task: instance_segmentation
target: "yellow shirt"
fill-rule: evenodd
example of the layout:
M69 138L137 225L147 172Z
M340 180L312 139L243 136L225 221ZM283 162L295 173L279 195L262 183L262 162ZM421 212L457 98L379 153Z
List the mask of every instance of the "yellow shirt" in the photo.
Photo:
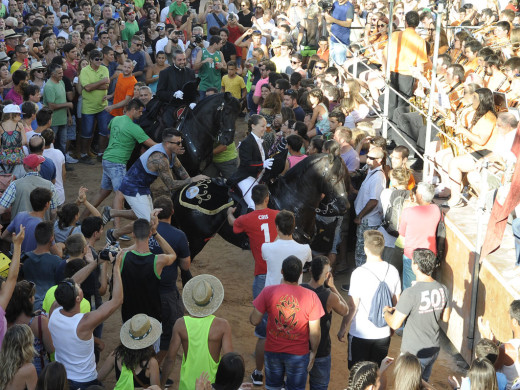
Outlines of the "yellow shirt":
M231 78L226 74L222 79L221 84L225 92L230 92L235 98L240 99L242 96L242 89L246 88L243 78L237 75Z
M425 40L419 35L417 33L414 28L409 27L402 31L394 32L391 37L390 46L391 44L390 55L388 59L388 66L390 66L391 71L404 75L412 75L410 68L410 66L416 67L420 65L428 63L427 53Z
M11 74L18 70L24 64L21 62L16 61L11 65L10 72Z
M471 145L471 149L475 151L483 150L484 149L488 150L492 150L495 144L496 138L498 134L495 130L496 122L497 118L493 113L489 112L484 115L477 122L470 130L472 134L478 135L487 139L484 145L480 145L473 143Z

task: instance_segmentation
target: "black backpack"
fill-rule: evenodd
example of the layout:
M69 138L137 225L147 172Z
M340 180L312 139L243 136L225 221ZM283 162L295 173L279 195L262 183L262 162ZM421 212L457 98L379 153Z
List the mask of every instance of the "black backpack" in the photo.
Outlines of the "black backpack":
M385 213L382 225L387 232L389 234L397 238L399 235L398 231L400 218L403 207L404 202L409 198L410 194L410 190L401 190L397 189L391 192L390 199L390 203Z

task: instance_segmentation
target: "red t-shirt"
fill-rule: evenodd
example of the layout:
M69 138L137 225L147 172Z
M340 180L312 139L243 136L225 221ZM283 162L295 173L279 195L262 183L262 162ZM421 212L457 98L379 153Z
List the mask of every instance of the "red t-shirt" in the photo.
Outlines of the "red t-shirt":
M422 248L429 249L436 254L436 237L437 227L441 217L439 207L434 204L405 208L402 212L399 227L399 234L404 237L404 253L408 258L412 259L413 251L418 248Z
M255 268L254 272L255 276L267 273L267 269L266 262L262 260L261 248L263 244L275 241L277 234L277 230L275 222L275 218L279 211L267 208L262 210L255 210L236 219L233 226L233 231L235 234L246 233L249 238L251 251L255 261Z
M257 298L253 302L254 307L259 311L263 313L268 312L267 334L265 346L265 351L279 353L286 353L296 355L304 355L309 353L309 321L319 320L325 313L318 297L315 292L297 285L281 284L265 287Z

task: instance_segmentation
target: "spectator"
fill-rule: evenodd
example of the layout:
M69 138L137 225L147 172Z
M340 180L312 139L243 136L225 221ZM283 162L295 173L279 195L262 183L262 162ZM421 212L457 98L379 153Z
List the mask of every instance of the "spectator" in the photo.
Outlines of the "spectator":
M4 389L21 388L34 389L36 385L38 377L37 373L32 361L35 351L33 346L34 342L34 336L29 326L25 324L16 324L6 332L0 352L1 361L5 364L2 370L0 370L0 387Z
M294 134L287 137L287 141L288 155L286 165L286 170L293 167L307 157L307 155L302 153L301 150L303 146L303 139L298 135Z
M113 117L125 115L124 114L123 110L134 96L134 87L137 82L136 78L132 74L134 67L133 63L131 59L125 59L123 66L123 70L117 78L115 90L113 95L107 95L106 99L109 101L113 101L113 103L105 107L105 111L109 112Z
M180 388L192 389L196 381L200 376L202 372L207 372L209 381L214 382L220 356L232 351L231 329L227 320L212 315L220 306L224 297L224 289L220 281L212 275L202 274L191 279L184 287L182 295L184 305L189 315L178 319L174 325L172 339L163 368L161 380L161 387L163 388L173 368L178 351L182 343L183 353L180 376Z
M40 165L40 170L39 172L42 177L43 178L55 184L55 188L57 196L58 197L59 186L64 187L62 182L56 185L56 167L51 159L45 159L43 156L43 151L45 146L45 142L44 138L39 135L31 137L28 142L28 149L29 153L44 158L44 159Z
M303 109L298 105L297 100L297 92L291 89L288 89L284 91L283 99L283 103L284 107L286 107L291 108L294 112L295 118L299 121L303 121L305 117L305 113Z
M236 218L233 215L237 208L229 208L227 214L228 222L233 228L234 234L246 233L249 239L249 243L255 263L254 270L254 279L252 287L253 300L258 296L265 286L266 281L267 267L261 252L263 244L275 241L277 237L276 233L277 229L275 221L277 215L280 211L268 209L269 197L269 192L266 185L261 184L252 188L251 192L251 196L255 204L255 210ZM255 336L258 337L255 349L255 357L256 367L251 376L254 384L259 386L263 385L264 348L266 333L266 323L263 322L255 327Z
M268 313L267 334L265 349L266 388L282 388L286 376L286 388L304 388L307 380L307 372L312 369L319 344L320 336L320 319L325 313L316 293L298 285L302 272L302 261L294 256L290 256L283 261L282 267L283 283L266 287L253 302L254 307L249 319L253 325L257 325L261 322L264 313Z
M415 249L420 248L426 248L437 254L437 229L441 216L440 208L436 204L432 203L434 196L434 189L433 185L423 182L417 184L416 197L416 201L418 206L407 208L402 211L399 226L399 237L396 244L401 246L404 239L403 272L403 290L409 288L415 279L414 273L412 271L412 256Z
M22 279L15 287L12 298L7 307L6 312L6 319L9 327L18 324L26 324L30 327L34 337L34 346L36 353L33 359L33 363L38 374L40 374L44 366L49 363L48 354L53 353L54 349L51 336L48 327L48 320L45 315L34 313L32 301L35 294L35 284Z
M25 131L21 123L21 111L19 105L15 104L8 104L3 109L0 130L0 161L3 165L2 170L6 173L12 173L16 178L21 178L24 174L22 163L24 156L22 146L27 144L27 140L25 135Z
M36 188L30 192L30 202L33 211L29 212L26 211L18 213L4 231L1 238L7 241L11 241L13 234L18 234L20 231L20 226L24 226L26 234L22 244L22 253L29 252L35 250L37 246L35 234L35 229L38 224L44 220L45 213L49 208L52 197L52 193L50 190L43 188Z
M455 388L460 388L466 390L483 388L481 389L499 390L495 369L492 364L486 357L474 359L472 362L466 378L462 378L460 385L458 380L454 377L449 377L448 380L450 384Z
M193 68L194 70L199 71L199 76L201 79L199 86L199 91L200 99L204 98L206 90L211 87L219 89L221 88L221 69L226 68L226 63L223 55L220 50L222 46L222 39L218 36L213 36L209 41L209 48L203 48L197 55ZM218 0L214 3L220 3L220 0Z
M125 323L135 315L142 313L161 321L162 317L162 312L160 294L160 281L162 272L165 267L173 264L177 257L175 253L168 242L157 232L158 220L155 214L150 222L144 219L139 219L134 222L133 227L133 233L135 237L135 249L131 252L126 252L123 256L121 270L122 283L125 294L121 310L122 318ZM157 242L164 253L159 255L151 254L148 242L152 236Z
M358 390L381 389L386 389L386 378L385 373L387 368L393 363L393 359L387 357L382 361L379 369L377 363L366 361L360 362L353 366L349 373L348 386L347 390Z
M500 345L498 358L495 363L496 371L504 374L507 379L507 389L511 388L514 382L520 374L520 363L518 353L520 346L520 300L515 300L510 304L509 313L511 319L512 339L505 343L500 343L496 338L490 328L489 322L488 320L485 324L481 316L478 320L479 330L482 336Z
M49 328L55 345L55 359L65 366L70 389L75 390L88 387L89 385L98 384L94 350L94 341L93 332L96 327L104 321L120 307L123 300L123 292L120 273L121 261L124 252L120 252L117 256L113 270L113 287L112 298L97 309L89 313L80 313L80 304L82 300L83 293L79 285L71 279L66 279L58 284L55 294L56 300L50 313Z
M39 376L38 381L36 386L36 390L49 390L53 389L58 390L68 390L67 374L65 368L62 363L56 362L52 362L47 364Z
M286 210L281 210L276 216L275 221L278 234L277 239L271 243L266 243L262 245L262 256L267 266L267 270L265 286L277 285L282 282L281 272L282 268L282 264L286 258L292 255L300 260L303 266L312 260L311 250L309 244L299 244L292 238L295 227L295 218L293 213ZM301 275L297 284L302 282Z
M381 147L372 147L367 155L367 160L368 172L359 190L354 204L356 216L354 222L358 225L356 234L357 238L355 253L355 262L358 267L365 263L366 257L363 250L364 246L364 232L367 230L375 230L381 225L382 219L382 209L380 199L381 193L386 186L386 178L382 168L382 164L385 158L385 153Z
M178 266L185 275L185 281L192 276L189 270L191 262L189 244L185 234L180 230L171 225L172 217L174 212L172 199L163 195L154 200L154 209L162 209L157 216L159 222L156 230L171 247L177 256L177 262L171 265L164 267L161 274L160 287L160 292L162 308L162 318L163 330L160 341L160 352L158 356L159 363L169 349L173 326L178 318L183 317L184 311L179 291L177 290ZM148 243L151 253L158 255L165 253L163 249L155 237L151 236Z
M420 363L416 356L415 356L407 352L398 357L395 364L394 373L395 378L394 385L394 389L407 390L435 390L435 388L427 383L421 377L422 368Z
M392 169L399 168L403 168L408 169L408 163L409 151L408 147L402 145L398 145L400 146L395 147L390 156L391 163ZM410 171L409 180L407 184L407 190L411 190L415 187L416 183L415 184L415 179L412 173Z
M316 293L326 314L320 318L320 326L321 336L313 367L309 373L309 384L311 390L327 389L330 381L331 359L331 341L329 332L331 324L333 311L342 316L346 316L349 311L348 305L335 287L329 260L326 256L318 256L312 259L311 266L311 281L307 284L300 285Z
M196 380L196 390L207 388L212 385L214 389L218 389L239 390L244 387L241 385L247 386L247 384L242 384L242 380L244 376L245 368L244 359L238 353L232 352L228 352L222 356L216 373L215 382L211 384L204 373ZM207 386L205 387L198 387L200 386Z
M121 32L121 40L125 49L129 48L134 44L133 37L135 33L139 30L139 26L136 18L136 14L133 8L129 7L124 9L125 23L124 28Z
M27 253L27 258L24 262L24 276L26 280L33 282L36 286L36 290L33 307L35 311L41 309L43 300L48 289L57 283L57 271L62 261L60 257L55 255L51 254L51 248L53 245L54 235L52 222L40 222L36 227L34 231L37 245L33 251Z
M399 274L395 268L381 259L385 244L383 236L380 232L373 230L366 230L364 234L364 250L367 256L367 260L365 264L355 269L352 274L348 298L349 312L343 319L338 336L339 341L344 341L345 331L349 329L348 339L349 353L348 365L350 370L357 362L370 361L379 364L388 354L391 338L391 329L387 326L379 327L370 319L374 298L378 292L381 282L385 283L395 305L399 298L401 291Z
M16 286L20 265L21 246L25 236L25 229L22 224L20 227L20 232L16 235L12 234L12 239L14 248L7 279L0 277L0 345L1 345L7 330L7 322L5 316L5 311L12 296L15 286Z
M446 287L432 278L432 274L437 265L435 253L428 249L416 249L413 254L412 269L416 277L417 282L411 287L403 291L397 304L394 308L385 307L383 311L385 320L392 329L399 329L406 319L401 346L401 353L409 352L417 357L421 363L423 380L428 381L432 372L433 365L438 356L440 348L440 321L448 322L450 314L449 299L448 291Z
M58 149L65 155L67 151L67 113L68 109L72 110L73 106L73 102L67 102L65 86L63 80L63 69L61 65L57 64L51 64L49 67L49 73L51 76L49 80L45 85L43 95L43 103L53 110L51 128L55 134L56 142L56 148Z
M131 40L132 44L127 50L126 52L128 59L135 62L132 74L138 82L145 82L146 78L146 71L147 65L145 52L143 50L143 41L140 36L135 35Z
M61 150L53 147L55 136L54 130L49 129L44 129L41 134L44 146L43 155L46 160L53 163L56 172L55 177L55 188L59 204L62 205L65 201L65 191L64 187L66 176L65 156Z
M336 130L334 133L334 140L338 142L340 146L340 150L341 156L347 167L350 172L354 172L359 169L360 163L359 156L357 152L350 144L352 137L352 131L346 127L341 126L336 128Z
M106 98L109 85L109 74L108 69L104 66L100 66L102 58L102 54L96 50L92 50L89 55L89 65L82 69L79 79L82 86L82 105L81 116L82 120L81 129L81 138L80 142L81 150L81 157L78 162L90 165L96 164L90 157L88 153L94 132L94 123L96 119L100 137L108 137L108 123L110 119L110 114L104 110L107 104Z
M331 36L330 43L330 53L335 64L342 66L346 60L347 54L346 49L350 44L350 29L354 16L354 6L347 0L338 0L334 2L331 13L325 13L323 14L328 25L330 25Z
M5 191L0 199L0 214L3 214L11 206L11 215L16 215L21 212L26 211L33 211L30 202L30 194L33 189L40 187L48 189L52 192L52 196L49 210L45 214L45 220L50 220L51 216L54 218L58 203L54 185L49 181L42 178L39 174L39 169L40 165L45 159L41 156L31 154L23 159L24 165L24 169L28 172L22 177L12 182Z

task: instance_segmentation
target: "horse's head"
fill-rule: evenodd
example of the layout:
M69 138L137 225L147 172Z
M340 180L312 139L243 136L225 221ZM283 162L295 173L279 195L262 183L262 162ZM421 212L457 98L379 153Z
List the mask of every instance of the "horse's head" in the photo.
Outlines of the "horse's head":
M219 124L219 131L217 135L217 142L223 145L228 145L233 142L235 134L235 122L241 109L241 106L238 100L232 96L228 91L221 96L215 115L217 115Z
M349 181L349 172L344 162L340 156L331 154L324 154L319 160L316 165L317 172L320 172L324 180L321 181L321 190L324 195L324 197L317 212L319 214L329 216L344 215L348 210L350 206L348 199L347 184Z

